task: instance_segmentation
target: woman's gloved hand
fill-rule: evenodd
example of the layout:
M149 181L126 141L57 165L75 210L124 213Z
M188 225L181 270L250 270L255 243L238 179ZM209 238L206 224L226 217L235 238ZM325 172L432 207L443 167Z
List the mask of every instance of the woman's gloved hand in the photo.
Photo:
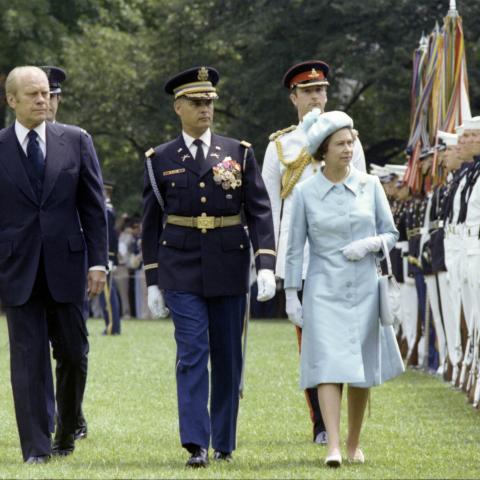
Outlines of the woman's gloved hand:
M296 288L285 288L286 304L286 311L289 320L295 325L302 328L303 324L303 311L302 306L298 297L298 293Z
M352 261L356 261L360 260L365 257L367 253L374 252L378 252L381 248L381 238L377 236L371 236L373 237L368 237L358 240L352 242L343 248L341 250L343 254L348 260Z

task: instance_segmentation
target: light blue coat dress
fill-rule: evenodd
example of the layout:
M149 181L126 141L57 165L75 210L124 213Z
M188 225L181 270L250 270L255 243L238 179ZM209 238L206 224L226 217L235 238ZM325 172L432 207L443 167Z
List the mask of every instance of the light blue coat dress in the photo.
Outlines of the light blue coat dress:
M352 241L372 236L380 235L384 237L389 249L395 245L398 235L385 193L377 177L359 171L352 167L343 183L333 184L321 172L297 185L294 191L292 214L286 258L285 288L302 289L302 262L305 242L307 237L310 245L310 258L303 293L303 324L300 385L302 389L314 387L322 383L347 383L357 387L368 387L380 384L404 371L393 328L381 326L379 320L378 280L376 260L380 254L369 253L360 261L349 261L340 250Z

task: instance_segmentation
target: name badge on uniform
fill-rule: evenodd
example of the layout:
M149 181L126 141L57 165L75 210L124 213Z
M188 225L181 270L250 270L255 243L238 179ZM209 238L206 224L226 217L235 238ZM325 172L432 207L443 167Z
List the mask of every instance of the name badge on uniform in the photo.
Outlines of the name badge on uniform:
M184 168L180 168L178 169L165 171L163 172L163 176L168 176L176 174L184 173L187 170Z

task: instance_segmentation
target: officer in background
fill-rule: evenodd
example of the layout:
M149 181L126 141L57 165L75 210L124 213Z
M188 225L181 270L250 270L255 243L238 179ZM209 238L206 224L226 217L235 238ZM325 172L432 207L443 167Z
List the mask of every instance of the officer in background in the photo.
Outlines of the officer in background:
M180 136L147 152L142 241L149 307L159 316L164 306L161 288L174 322L177 350L176 373L181 444L191 455L186 465L190 467L205 467L208 463L208 449L211 437L215 460L229 461L236 446L236 426L239 402L239 391L242 369L242 348L241 344L247 293L249 288L250 242L253 246L257 271L258 301L270 300L275 295L275 245L270 202L250 144L214 134L210 130L214 112L213 101L218 98L215 86L220 78L216 69L204 66L192 68L174 76L165 84L165 91L174 97L174 109L182 124L182 132ZM210 413L208 409L209 388L208 363L210 357L211 371Z
M50 98L48 110L47 119L49 122L56 123L57 112L62 99L62 92L61 85L66 79L66 73L62 68L55 66L41 66L42 70L44 70L48 77L50 92ZM81 405L77 420L77 425L75 431L75 440L86 438L88 430L87 423ZM85 298L85 318L88 318L88 300ZM85 364L87 364L87 360L85 358ZM86 132L82 129L85 134Z
M104 290L100 296L100 300L106 327L102 335L118 335L121 333L120 307L118 292L116 287L116 283L113 277L113 272L118 264L118 235L115 227L116 217L111 198L114 185L112 181L104 180L104 192L107 215L108 239L108 247L109 270Z
M272 211L277 252L276 277L282 281L284 277L286 249L291 213L292 198L291 194L295 185L316 173L321 166L306 150L307 137L301 126L303 116L314 108L319 108L323 113L327 100L327 94L329 66L319 59L295 64L284 74L283 85L288 91L290 100L296 110L299 123L274 133L269 138L270 142L267 147L262 169L262 174L272 205ZM313 442L326 445L327 441L325 428L318 403L317 388L305 390L305 394L313 426ZM355 141L352 164L359 169L365 172L365 160L360 141ZM303 280L305 278L308 261L308 242L304 254ZM299 349L301 344L301 328L296 326Z

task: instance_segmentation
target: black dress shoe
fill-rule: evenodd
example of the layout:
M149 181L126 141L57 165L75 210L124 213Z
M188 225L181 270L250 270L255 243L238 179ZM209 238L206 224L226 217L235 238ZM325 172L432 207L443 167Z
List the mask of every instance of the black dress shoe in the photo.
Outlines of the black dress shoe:
M204 448L198 447L191 454L191 456L186 463L186 467L197 468L205 467L209 464L208 457L208 450Z
M86 439L88 432L87 425L84 425L77 427L75 431L74 438L76 440Z
M75 443L74 434L66 434L61 431L61 429L57 429L54 440L52 446L52 455L57 456L67 456L73 453L75 447Z
M41 455L39 456L31 456L24 462L27 464L43 464L47 463L50 459L50 456L48 455Z
M232 456L231 452L224 452L216 450L215 451L213 456L214 460L221 461L231 462L232 460Z

